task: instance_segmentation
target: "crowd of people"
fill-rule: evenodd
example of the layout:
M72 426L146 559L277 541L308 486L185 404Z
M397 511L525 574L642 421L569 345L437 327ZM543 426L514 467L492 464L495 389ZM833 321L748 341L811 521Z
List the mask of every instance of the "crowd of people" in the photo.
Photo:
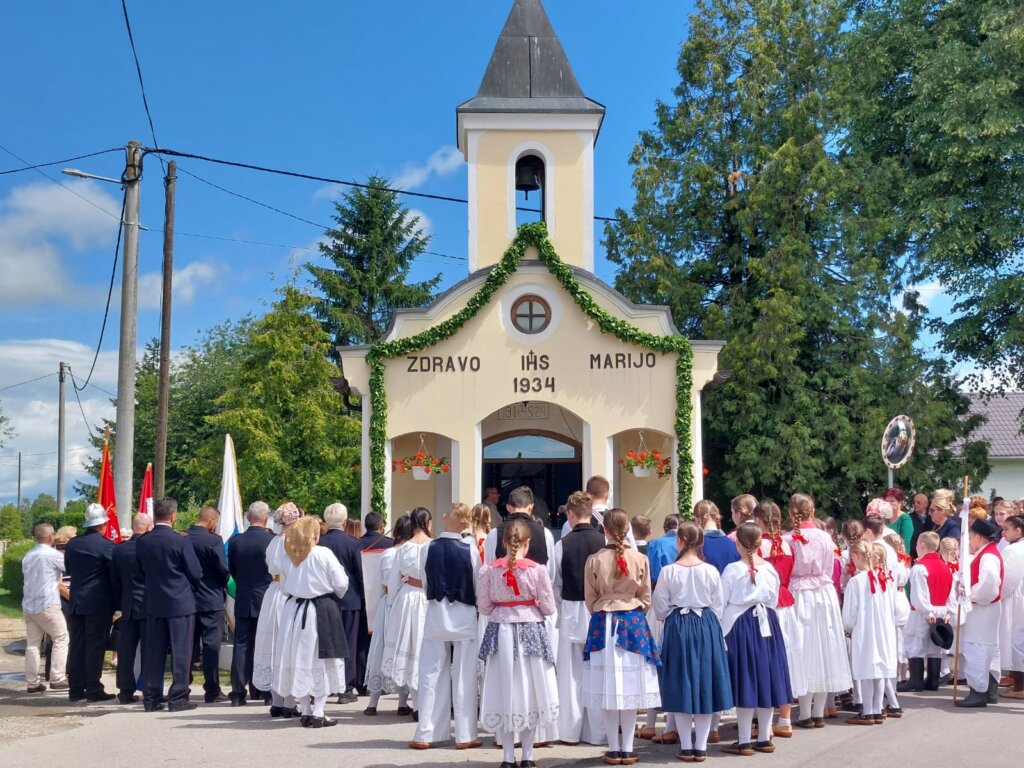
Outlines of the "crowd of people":
M321 520L286 502L272 513L263 501L247 508L248 528L224 544L216 533L218 512L205 507L185 536L173 531L176 503L164 498L134 520L132 538L116 546L102 536L105 510L90 506L82 534L57 551L52 527L36 526L37 546L24 558L28 692L44 691L38 650L44 634L52 639L49 686L75 700L141 702L145 711L191 709L192 658L200 658L205 702L269 703L269 715L316 729L338 724L325 710L330 695L346 704L368 695L364 716L377 716L383 696L397 694L397 713L411 719L409 748L422 751L453 742L456 750L479 748L485 731L503 751L501 768L534 768L534 747L551 742L600 746L607 765L636 764L635 739L676 746L679 760L700 763L721 739L722 716L735 716L737 739L719 748L732 756L775 752L775 738L792 738L795 729L821 729L843 709L852 713L844 723L871 727L902 716L899 693L936 690L963 677L967 689L956 705L973 709L1024 696L1024 521L1012 502L970 499L967 574L959 574L960 519L952 491L915 495L908 513L899 488L869 502L863 519L836 524L819 516L810 495L794 493L784 513L774 502L743 495L732 500L729 534L713 501L699 500L689 521L674 513L664 519L664 535L652 540L650 519L609 508L608 480L595 476L565 501L566 529L557 541L537 516L530 487L512 489L502 518L492 514L496 498L474 506L454 503L437 521L421 506L397 518L387 537L379 513L365 515L366 534L354 536L343 504L328 505ZM217 677L228 580L233 577L231 690L223 694ZM105 692L100 675L116 612L117 694ZM61 607L61 580L70 578L65 617ZM170 656L171 684L165 691L166 657Z

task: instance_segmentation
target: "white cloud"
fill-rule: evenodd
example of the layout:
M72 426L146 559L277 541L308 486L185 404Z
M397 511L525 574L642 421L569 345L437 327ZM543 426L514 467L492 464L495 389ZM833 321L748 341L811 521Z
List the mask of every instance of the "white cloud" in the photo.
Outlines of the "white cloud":
M313 193L312 199L315 201L326 200L334 201L339 198L345 188L341 185L335 184L329 184L319 188Z
M92 362L94 348L70 340L43 338L0 341L0 360L4 361L0 382L0 387L43 376L48 377L1 393L0 402L16 433L0 451L0 503L14 501L17 493L17 452L23 452L22 490L23 498L29 498L45 492L55 496L57 475L58 381L55 375L61 361L70 364L78 382L82 384ZM72 381L66 380L66 466L65 489L67 498L74 497L74 482L89 478L83 466L93 452L88 443L89 433L75 398ZM99 355L90 386L78 394L90 428L98 425L102 418L113 418L114 411L110 396L96 387L115 392L117 376L117 351L104 351Z
M409 209L410 219L419 219L418 225L423 236L429 237L433 235L434 231L434 225L430 217L422 211L417 209Z
M462 166L464 162L462 154L455 146L444 146L434 152L425 163L407 163L402 170L392 181L393 187L404 190L411 190L423 185L433 176L443 177L452 174Z
M32 183L12 189L0 203L0 285L0 303L22 306L46 302L82 303L82 290L73 285L64 268L61 258L61 250L81 251L111 243L115 236L120 202L97 183L85 180L76 180L65 183L68 190L46 182ZM91 205L82 198L86 198L104 210Z
M173 271L173 308L185 307L191 304L199 290L214 283L224 270L222 265L214 262L196 261ZM138 306L139 310L156 309L160 307L162 288L162 272L140 274L138 288Z

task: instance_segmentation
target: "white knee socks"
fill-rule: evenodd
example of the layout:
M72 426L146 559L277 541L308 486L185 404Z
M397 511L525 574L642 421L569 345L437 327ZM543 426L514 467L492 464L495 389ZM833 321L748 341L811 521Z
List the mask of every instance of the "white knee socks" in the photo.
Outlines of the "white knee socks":
M754 708L737 707L736 711L738 730L738 742L742 744L751 743L752 723L755 712Z
M706 751L707 747L709 734L711 730L712 720L714 716L710 714L693 715L694 727L694 749L700 751Z
M637 716L635 708L626 710L620 710L618 714L618 725L621 730L621 742L620 751L631 754L634 750L634 741Z
M325 704L327 699L327 695L317 696L312 697L312 715L315 717L323 718L325 714Z
M536 733L536 729L527 729L520 732L520 738L522 750L521 757L523 761L532 760L532 754ZM514 734L513 736L513 744L514 742Z
M606 733L609 752L617 752L621 751L621 747L619 731L619 710L602 710L602 717Z
M686 751L692 751L693 747L693 715L682 713L673 713L674 721L675 726L678 732L681 750Z

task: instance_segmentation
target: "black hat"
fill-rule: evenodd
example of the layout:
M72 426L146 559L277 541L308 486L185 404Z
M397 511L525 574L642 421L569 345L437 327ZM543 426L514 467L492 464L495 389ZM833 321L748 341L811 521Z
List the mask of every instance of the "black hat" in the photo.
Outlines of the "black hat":
M991 540L994 539L998 531L997 527L986 520L982 519L975 519L970 526L970 531L974 533L982 536Z
M930 639L933 644L945 650L949 650L953 646L954 638L954 634L952 629L948 623L942 621L938 621L930 627Z

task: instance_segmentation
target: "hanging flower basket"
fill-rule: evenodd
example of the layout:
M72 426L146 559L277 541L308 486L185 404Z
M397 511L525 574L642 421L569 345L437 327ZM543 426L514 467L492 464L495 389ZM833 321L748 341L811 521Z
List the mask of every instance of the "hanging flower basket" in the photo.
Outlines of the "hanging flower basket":
M629 471L637 478L650 478L655 472L659 478L667 477L672 474L671 457L663 456L657 449L648 449L645 444L643 434L641 431L639 446L636 451L628 451L619 462L620 466Z
M436 475L442 475L450 472L450 466L448 457L436 457L429 454L425 447L424 436L420 435L420 448L415 454L393 462L393 471L400 473L411 473L416 481L426 481L431 479Z

